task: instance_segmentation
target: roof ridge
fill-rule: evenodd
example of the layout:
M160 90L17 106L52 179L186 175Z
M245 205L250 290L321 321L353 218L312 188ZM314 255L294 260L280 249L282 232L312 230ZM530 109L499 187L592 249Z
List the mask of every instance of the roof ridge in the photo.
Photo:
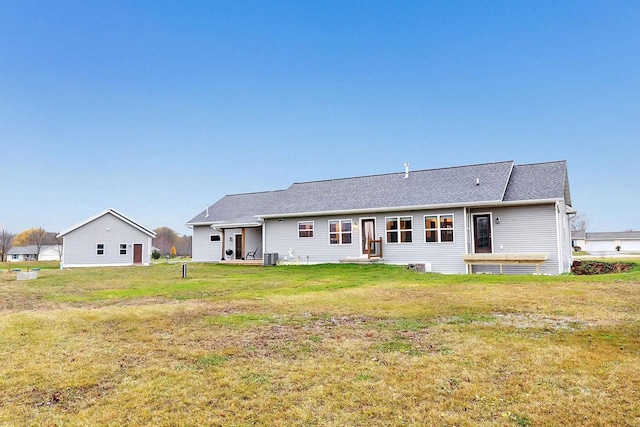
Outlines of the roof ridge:
M227 194L223 197L234 196L242 196L260 194L283 192L287 190L285 189L278 189L280 190L275 190L259 191L243 193L237 193ZM214 204L210 205L211 206Z
M363 175L357 176L339 178L327 179L323 179L307 181L296 182L292 183L290 187L297 184L303 184L323 182L337 181L361 178L380 177L384 176L397 175L404 175L405 171L400 171L396 172L393 172L378 174ZM436 171L452 169L456 169L473 167L497 164L510 163L515 164L514 160L506 160L504 161L494 162L490 162L467 165L461 165L428 169L420 169L409 172L414 173L432 171ZM286 191L285 189L280 191Z
M531 166L547 164L560 163L565 163L568 161L564 160L557 160L555 161L537 162L533 163L529 163L517 165L514 166Z

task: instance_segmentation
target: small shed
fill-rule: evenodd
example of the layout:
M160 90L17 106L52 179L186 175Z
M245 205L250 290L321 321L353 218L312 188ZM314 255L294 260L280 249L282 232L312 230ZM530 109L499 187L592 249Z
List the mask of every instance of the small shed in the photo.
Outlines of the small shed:
M82 267L145 265L149 265L151 259L152 239L156 237L156 233L124 215L114 209L109 208L63 231L57 237L63 238L63 253L61 264L62 268Z

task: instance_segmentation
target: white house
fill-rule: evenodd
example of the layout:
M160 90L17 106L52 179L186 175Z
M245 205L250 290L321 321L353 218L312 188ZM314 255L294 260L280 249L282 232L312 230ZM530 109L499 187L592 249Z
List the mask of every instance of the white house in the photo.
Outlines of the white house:
M519 165L506 161L500 162L410 172L406 164L404 172L320 181L295 183L285 190L227 195L186 223L193 229L192 250L194 261L223 261L228 259L263 258L266 265L275 258L302 263L366 262L374 261L397 264L424 264L427 270L444 273L463 273L490 272L558 274L570 271L572 259L568 218L574 211L571 204L566 161Z
M623 253L640 253L640 231L610 232L596 232L574 231L572 233L573 247L579 247L583 251L589 252L593 254L608 254Z
M60 261L62 249L60 245L41 245L39 257L37 253L37 246L33 245L21 246L12 247L7 253L7 261L10 262L33 261L37 260L42 261Z
M73 267L117 266L137 265L149 265L151 257L152 240L156 235L156 233L113 209L107 209L66 230L62 231L57 237L63 237L63 253L61 266L66 268Z

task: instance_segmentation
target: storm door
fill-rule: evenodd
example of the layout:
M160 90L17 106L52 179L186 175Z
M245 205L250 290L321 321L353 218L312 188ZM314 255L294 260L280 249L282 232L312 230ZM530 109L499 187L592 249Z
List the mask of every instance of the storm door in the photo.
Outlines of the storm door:
M474 215L474 253L492 253L491 234L491 218L490 214L483 214L479 215Z

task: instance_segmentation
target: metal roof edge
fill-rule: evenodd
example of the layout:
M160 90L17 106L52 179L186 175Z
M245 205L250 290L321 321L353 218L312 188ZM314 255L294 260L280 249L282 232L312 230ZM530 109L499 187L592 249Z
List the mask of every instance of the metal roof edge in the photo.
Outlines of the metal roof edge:
M512 176L515 166L515 161L511 161L511 165L509 173L506 180L504 188L502 192L500 200L504 201L504 198Z
M292 213L255 215L258 217L266 219L299 217L318 216L345 215L363 213L374 213L400 211L453 208L473 207L477 206L494 205L501 203L498 199L495 201L487 201L468 203L455 203L431 205L401 206L361 209L336 210L330 211L302 212Z
M152 231L130 219L121 213L112 208L108 208L79 223L69 228L64 230L57 235L56 238L62 237L79 228L109 213L113 215L117 218L138 229L153 238L157 237L156 236L156 232Z
M223 229L234 228L253 228L258 227L263 225L263 223L258 221L254 222L249 222L233 223L229 223L211 224L211 228L219 228Z

